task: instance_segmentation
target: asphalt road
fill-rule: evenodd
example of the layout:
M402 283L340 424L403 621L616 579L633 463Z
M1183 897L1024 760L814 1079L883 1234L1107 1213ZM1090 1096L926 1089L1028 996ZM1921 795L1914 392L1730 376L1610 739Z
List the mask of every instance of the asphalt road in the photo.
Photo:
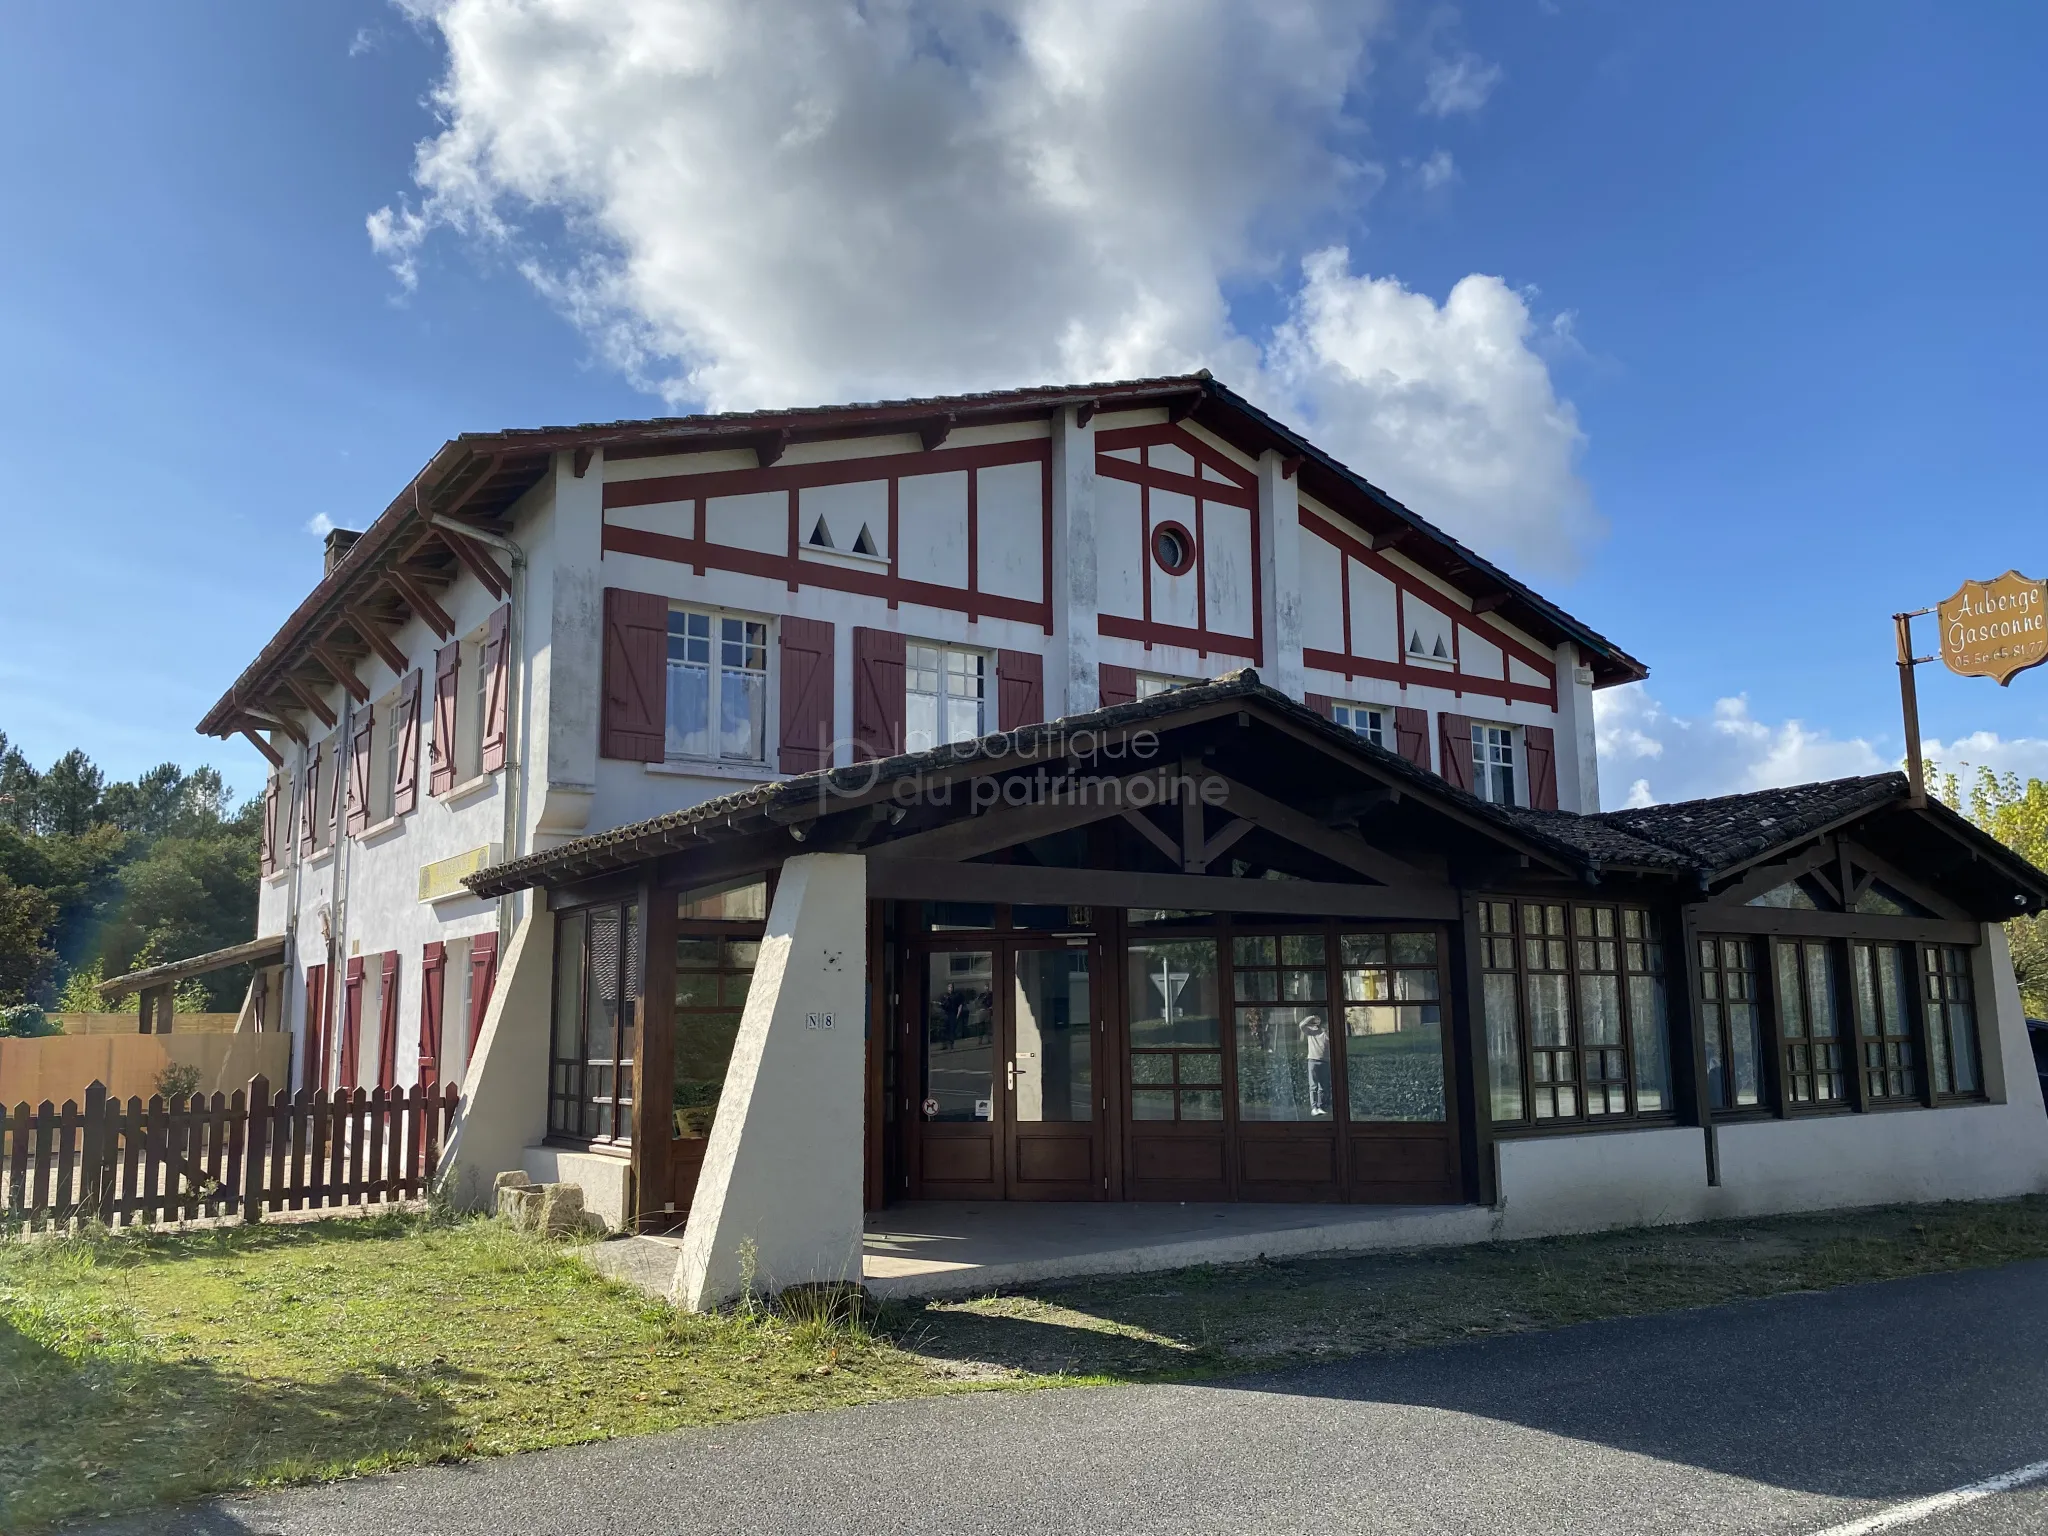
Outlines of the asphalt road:
M596 1445L220 1503L182 1515L92 1529L267 1536L502 1536L897 1533L1395 1533L1407 1536L1606 1536L1634 1532L1815 1534L2048 1457L2048 1262L1476 1342L1214 1386L1082 1389L906 1402ZM2048 1481L1889 1529L1925 1536L2001 1536L2048 1531Z

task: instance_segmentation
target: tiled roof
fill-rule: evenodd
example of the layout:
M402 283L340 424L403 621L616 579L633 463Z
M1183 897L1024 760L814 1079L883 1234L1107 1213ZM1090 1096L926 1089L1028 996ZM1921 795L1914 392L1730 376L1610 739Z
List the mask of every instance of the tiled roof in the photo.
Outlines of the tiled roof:
M1711 872L1722 870L1818 832L1877 805L1903 798L1909 791L1904 774L1888 773L1749 792L1735 795L1609 812L1594 818L1629 835L1684 854L1688 862Z
M1635 835L1598 817L1559 811L1507 808L1502 814L1532 834L1570 847L1595 868L1624 866L1652 870L1688 871L1695 867L1694 861L1682 852Z

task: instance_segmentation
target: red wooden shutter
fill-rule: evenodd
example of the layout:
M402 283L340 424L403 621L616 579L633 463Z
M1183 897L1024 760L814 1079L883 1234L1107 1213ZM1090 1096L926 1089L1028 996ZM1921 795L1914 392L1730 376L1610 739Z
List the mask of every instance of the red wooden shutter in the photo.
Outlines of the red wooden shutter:
M439 940L423 945L421 960L421 988L418 1067L418 1084L425 1089L435 1088L438 1080L438 1066L442 1039L446 957L445 944Z
M327 1010L328 1004L327 967L323 964L310 966L306 970L305 1019L302 1039L301 1084L303 1091L312 1092L324 1087L327 1046Z
M359 1047L364 963L361 956L347 959L344 977L338 1068L336 1075L336 1085L338 1090L352 1090L358 1086Z
M1471 792L1474 784L1474 769L1471 718L1445 712L1439 716L1441 773L1446 780L1457 788Z
M262 875L267 876L275 872L278 861L280 780L278 775L274 774L267 781L264 794L260 841L260 867Z
M856 759L889 757L904 751L906 703L906 638L898 632L863 628L854 629L855 652L853 733Z
M494 772L505 767L508 737L509 683L510 660L509 651L510 604L506 604L493 611L489 619L481 662L488 678L481 729L480 766L482 772Z
M366 708L357 718L352 738L346 794L346 830L349 836L360 835L368 825L370 802L371 767L374 713Z
M1007 732L1045 720L1042 655L1031 652L1001 650L997 652L998 729Z
M430 793L437 796L447 793L455 784L457 767L456 758L457 717L461 643L455 640L435 652L435 680L433 698L433 726L430 747Z
M405 815L416 809L418 792L419 723L422 676L420 670L415 669L402 680L398 698L398 759L395 770L392 811L394 815Z
M1426 710L1407 707L1398 707L1393 711L1397 754L1413 764L1427 771L1431 768L1428 737L1428 715Z
M1526 727L1523 733L1527 756L1527 771L1531 807L1537 809L1558 810L1558 786L1555 756L1555 733L1551 727Z
M607 587L604 594L603 703L599 752L607 758L657 763L665 757L667 636L668 601L660 596Z
M381 957L381 976L379 1030L378 1084L388 1091L396 1086L397 1044L399 1013L399 956L397 951L386 951Z
M330 738L331 748L325 755L328 779L327 802L325 809L327 835L331 845L340 832L345 803L348 768L343 758L343 742L338 732Z
M1137 697L1137 681L1135 668L1104 664L1099 667L1099 688L1101 704L1104 708L1135 701Z
M316 803L319 797L320 765L324 747L322 742L309 750L301 776L298 818L298 845L302 855L310 855L316 849Z
M472 1065L495 981L498 935L493 932L474 936L470 941L470 998L467 1047L464 1060Z
M834 725L833 692L834 681L835 627L831 622L787 616L780 621L779 653L780 669L779 770L795 775L830 767Z
M1312 710L1326 718L1334 720L1334 699L1330 696L1310 693L1304 695L1304 703Z

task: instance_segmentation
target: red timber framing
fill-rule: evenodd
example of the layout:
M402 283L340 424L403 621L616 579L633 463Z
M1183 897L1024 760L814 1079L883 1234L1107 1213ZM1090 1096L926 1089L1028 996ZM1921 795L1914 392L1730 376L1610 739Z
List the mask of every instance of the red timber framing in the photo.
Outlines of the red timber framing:
M1264 664L1262 586L1257 577L1263 558L1255 474L1175 421L1097 432L1096 475L1131 483L1140 491L1140 536L1137 548L1129 553L1141 571L1142 617L1098 614L1097 627L1100 636L1141 642L1148 651L1160 645L1193 650L1204 660L1212 654ZM1152 609L1153 532L1152 492L1157 488L1190 497L1195 507L1193 576L1197 605L1197 623L1193 628L1154 621ZM1211 629L1208 612L1206 505L1221 504L1243 509L1249 514L1252 630L1249 636ZM1192 476L1149 463L1149 449L1163 445L1179 449L1194 458L1196 471ZM1117 450L1141 449L1140 463L1113 456ZM1220 481L1202 473L1205 468L1225 478Z
M1344 652L1305 648L1304 665L1351 678L1363 677L1450 692L1540 704L1554 711L1558 706L1555 662L1492 624L1480 622L1485 615L1458 602L1455 597L1427 583L1306 505L1299 515L1303 533L1324 541L1348 561L1356 561L1394 585L1397 596L1397 645L1407 632L1405 605L1409 597L1426 604L1450 620L1454 651L1452 670L1446 672L1401 661L1392 662L1351 654L1355 647L1348 563L1340 583ZM1457 653L1460 631L1468 627L1502 650L1504 674L1513 658L1552 680L1548 688L1474 675L1461 671L1462 657Z
M1049 635L1055 626L1049 587L1052 559L1051 452L1049 437L805 464L663 476L606 483L603 494L604 510L667 505L688 507L693 535L683 536L625 527L606 520L602 548L608 553L632 554L691 566L696 574L720 569L782 581L791 592L807 586L853 592L886 600L891 608L906 603L965 614L970 621L990 617L1035 624ZM1037 601L983 591L979 584L978 470L1031 462L1041 465L1041 588ZM899 485L901 478L967 471L967 579L964 590L900 576ZM803 557L798 498L802 489L883 480L888 485L888 570L859 570ZM785 546L781 553L745 549L704 538L705 503L712 498L781 492L787 499Z

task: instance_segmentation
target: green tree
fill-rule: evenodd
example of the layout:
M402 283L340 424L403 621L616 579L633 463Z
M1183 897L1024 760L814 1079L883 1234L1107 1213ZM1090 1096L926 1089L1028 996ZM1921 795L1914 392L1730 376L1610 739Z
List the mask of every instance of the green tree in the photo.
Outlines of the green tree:
M102 822L101 803L105 785L104 775L82 751L73 748L42 774L36 789L36 826L43 833L77 837Z
M2048 781L1978 768L1965 785L1955 772L1937 775L1941 798L2039 868L2048 870ZM2023 1001L2030 1017L2048 1017L2048 912L2008 922L2006 929Z
M46 938L55 921L56 905L39 889L18 885L5 874L0 874L0 1005L33 1001L57 966L58 955Z

